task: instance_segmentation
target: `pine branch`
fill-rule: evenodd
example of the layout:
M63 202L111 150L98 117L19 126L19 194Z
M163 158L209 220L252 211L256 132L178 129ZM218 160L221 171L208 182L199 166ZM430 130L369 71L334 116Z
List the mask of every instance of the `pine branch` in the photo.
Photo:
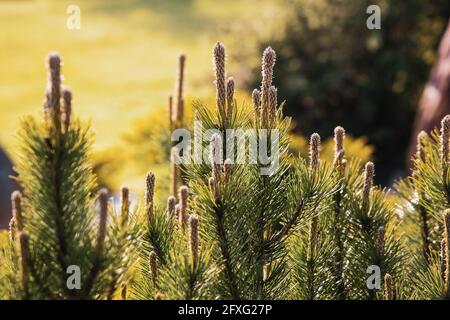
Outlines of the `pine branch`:
M216 198L216 205L214 213L216 224L216 230L219 242L219 245L225 268L225 273L228 281L227 281L229 292L233 300L240 300L240 295L239 290L237 284L236 277L234 273L233 263L229 251L229 246L228 242L225 228L223 222L224 212L221 200Z

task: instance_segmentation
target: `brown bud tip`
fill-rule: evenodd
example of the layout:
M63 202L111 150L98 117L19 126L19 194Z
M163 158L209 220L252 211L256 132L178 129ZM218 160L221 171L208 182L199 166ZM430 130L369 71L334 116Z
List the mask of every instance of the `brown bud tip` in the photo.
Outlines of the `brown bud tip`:
M62 95L64 100L67 104L71 104L70 103L72 99L72 92L70 88L65 86L66 87L63 87L62 91Z
M388 300L396 300L396 291L394 282L393 278L390 274L386 273L384 279L384 289L385 299Z
M198 216L194 214L191 214L189 218L189 244L191 257L194 268L197 264L198 260L199 250L198 228Z
M384 255L385 245L385 229L382 225L377 231L376 247L377 253L379 256L383 256Z
M63 133L66 133L70 124L71 115L72 109L72 93L70 89L66 87L65 86L62 90L63 103L63 107L61 111L61 120L63 131Z
M186 186L181 186L179 190L179 193L180 203L182 207L185 206L183 207L187 206L187 203L189 195L189 188Z
M129 201L129 188L125 186L124 186L122 187L121 188L121 196L122 202Z
M179 218L180 226L185 226L186 223L188 218L187 215L187 207L189 194L189 190L187 186L181 186L179 190L180 208L180 214Z
M252 101L254 109L259 112L259 111L261 104L261 98L260 91L256 89L254 89L252 93Z
M374 171L374 164L371 162L367 162L365 166L364 177L364 181L362 197L362 209L367 212L369 210L370 202L370 194L373 183Z
M50 52L52 53L49 53L47 58L49 70L59 70L61 62L60 56L59 53L55 52Z
M343 127L339 126L334 129L335 153L339 152L339 151L344 149L343 144L345 136L345 131Z
M264 50L263 55L262 62L263 66L263 70L272 72L276 61L276 54L274 50L269 46Z
M365 168L365 174L366 178L372 180L374 176L374 172L375 170L373 162L370 162L370 161L366 163Z
M320 153L320 135L316 133L311 134L310 143L310 165L311 169L315 170L318 168Z
M225 48L223 44L219 42L218 41L214 47L214 48L213 52L215 61L224 61L225 57Z
M225 112L226 96L226 86L225 55L225 49L223 45L218 41L214 48L213 54L214 56L213 63L214 61L215 76L216 94L216 98L219 115L223 120L226 116Z
M146 204L149 205L153 202L154 197L155 179L155 175L152 173L154 172L148 172L146 178L146 200Z
M157 293L156 295L155 293L154 300L163 300L163 295L161 293Z
M169 196L167 200L167 211L169 215L173 217L175 213L176 199L174 196Z
M157 270L157 256L156 252L152 251L151 251L149 255L149 264L152 277L154 286L156 287L157 283L157 275L158 277Z

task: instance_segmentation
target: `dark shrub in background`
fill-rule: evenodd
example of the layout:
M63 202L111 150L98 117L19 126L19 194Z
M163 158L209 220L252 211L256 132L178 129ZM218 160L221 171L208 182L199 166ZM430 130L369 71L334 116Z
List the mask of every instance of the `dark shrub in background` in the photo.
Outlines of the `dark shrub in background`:
M416 109L424 84L428 78L431 67L435 59L437 46L450 17L450 4L448 0L429 1L417 0L402 1L388 0L384 1L289 0L281 2L293 12L282 37L270 43L278 54L275 75L279 96L287 100L287 113L296 117L296 131L307 135L316 131L324 137L331 135L334 127L338 124L344 126L348 132L355 136L365 135L376 148L377 176L379 182L389 184L398 175L405 172L405 159ZM373 3L381 7L381 30L370 30L366 27L367 7ZM261 43L261 49L269 44ZM255 79L252 88L260 80Z

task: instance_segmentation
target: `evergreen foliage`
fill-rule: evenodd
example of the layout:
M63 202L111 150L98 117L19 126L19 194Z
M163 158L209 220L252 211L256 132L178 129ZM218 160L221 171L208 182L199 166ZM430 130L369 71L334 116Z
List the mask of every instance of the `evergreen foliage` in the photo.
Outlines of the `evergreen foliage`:
M276 55L270 47L263 52L261 88L253 90L251 107L239 106L234 96L235 84L233 78L227 76L225 47L218 42L213 51L216 89L215 106L194 103L195 120L202 123L200 130L204 138L200 148L209 151L208 161L196 161L196 154L181 164L171 163L171 169L178 171L170 183L172 191L165 205L158 203L155 193L159 181L153 172L146 174L144 199L135 201L126 186L120 190L120 202L111 204L107 190L99 190L87 157L92 139L88 127L72 116L71 92L61 87L60 60L57 54L49 55L49 84L44 109L44 122L26 116L19 132L20 157L17 163L17 180L23 189L12 194L13 215L8 242L1 252L0 269L0 296L6 299L280 299L369 299L450 299L450 216L449 157L450 117L443 118L441 130L428 135L421 133L412 175L396 184L396 193L374 185L375 165L346 156L345 131L341 126L334 129L334 160L328 162L321 157L321 139L317 133L311 134L308 157L293 156L289 147L290 120L283 115L283 103L278 103L277 90L272 84ZM184 118L182 87L185 57L181 55L177 92L177 116L173 116L174 104L169 104L170 128L179 128ZM246 142L231 152L235 137L228 129L247 131ZM267 145L267 158L252 154L252 140L259 149ZM80 269L80 288L74 288L74 266ZM184 159L176 146L171 146L173 159ZM268 162L277 160L277 166L269 167ZM194 150L198 141L191 141Z
M124 222L118 226L118 219L108 202L108 192L101 190L96 201L96 181L88 161L88 154L92 139L87 126L71 116L71 91L61 86L60 59L58 54L54 53L48 56L49 78L44 110L45 120L41 121L30 117L24 117L18 136L20 151L16 168L17 174L16 178L23 192L13 192L12 199L14 209L11 223L9 243L2 254L1 283L1 294L3 298L14 299L87 299L108 297L124 277L124 271L131 265L127 255L132 253L129 249L135 241L135 232L128 230L128 224ZM74 267L79 269L80 283L78 290L69 290L69 284L78 282L71 275L75 271Z

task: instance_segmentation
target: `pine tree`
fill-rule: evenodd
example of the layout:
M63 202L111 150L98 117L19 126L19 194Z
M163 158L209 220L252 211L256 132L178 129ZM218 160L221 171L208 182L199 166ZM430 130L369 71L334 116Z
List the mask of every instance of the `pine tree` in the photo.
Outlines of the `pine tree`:
M0 256L0 297L8 299L304 299L312 300L325 299L450 299L450 182L449 163L450 115L443 118L440 130L429 134L421 133L411 175L396 184L396 193L374 185L375 165L370 161L364 164L357 159L348 159L344 148L345 131L341 126L334 129L334 160L330 162L321 159L321 137L316 133L311 134L308 157L290 153L288 134L291 120L283 115L283 103L278 103L277 90L272 84L276 55L270 47L263 52L261 88L253 90L251 106L239 106L234 96L236 85L233 78L227 76L225 47L218 42L213 49L216 95L214 107L195 102L195 131L205 138L191 141L190 149L172 148L172 160L185 160L180 164L170 164L177 171L166 205L155 202L156 176L149 171L145 180L145 195L143 201L132 201L129 188L122 186L119 202L111 201L108 191L99 188L89 163L89 151L92 139L88 126L72 116L72 93L61 85L60 60L58 53L48 57L49 80L44 109L44 121L25 116L18 134L19 155L16 170L21 190L11 195L13 217L10 224L9 239ZM185 57L181 55L175 107L169 103L170 125L172 129L190 125L183 123L183 86Z
M450 179L448 166L449 160L450 116L448 115L442 119L440 131L434 130L431 135L421 132L418 137L417 152L413 160L414 166L411 175L406 179L398 183L397 188L398 192L401 197L400 207L404 215L403 221L408 237L408 246L411 250L412 256L409 263L411 271L406 284L412 298L427 299L450 299L447 279L448 261L448 251L447 240L449 232L448 209L450 205Z
M88 127L72 116L72 95L69 89L61 86L60 59L58 53L51 53L48 57L49 78L44 108L44 122L31 117L23 118L18 136L19 142L19 158L16 164L17 178L23 192L14 192L12 196L13 210L10 232L10 242L2 257L1 284L3 297L10 299L98 299L110 297L120 282L124 281L124 274L130 263L129 256L131 247L135 241L125 222L125 211L121 216L122 224L118 225L118 219L110 207L107 190L100 190L96 197L96 181L89 164L88 154L92 139Z

